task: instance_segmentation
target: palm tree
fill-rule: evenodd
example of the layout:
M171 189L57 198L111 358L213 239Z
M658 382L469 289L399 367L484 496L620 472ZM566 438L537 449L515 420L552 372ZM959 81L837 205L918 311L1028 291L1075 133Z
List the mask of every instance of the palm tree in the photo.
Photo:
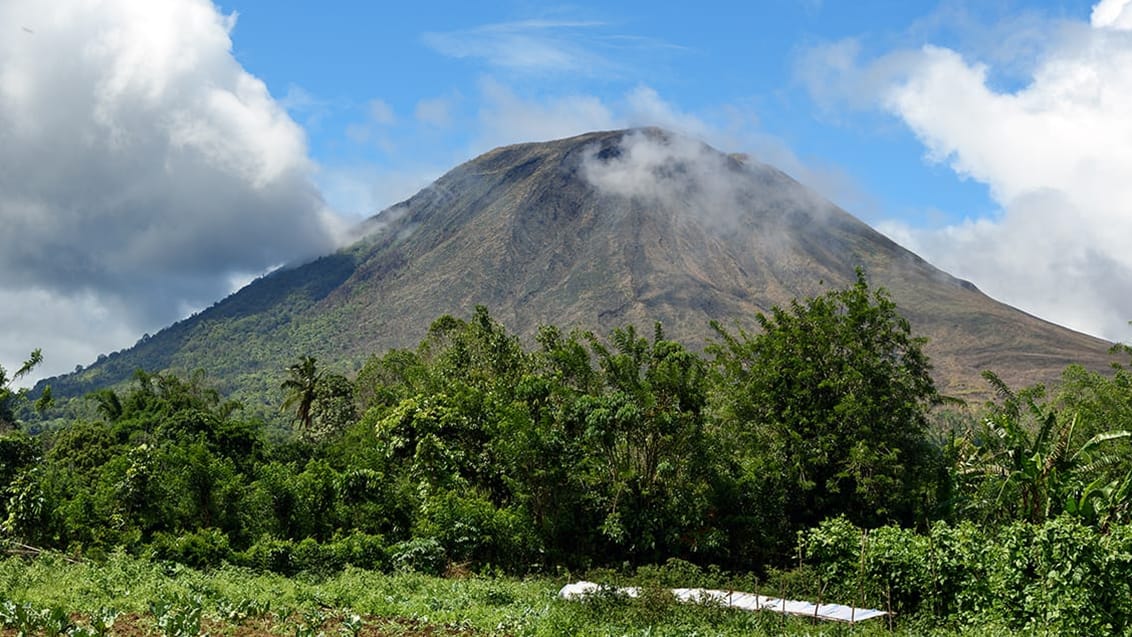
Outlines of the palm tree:
M301 430L309 432L312 428L313 413L312 408L320 378L316 365L316 358L309 356L303 356L298 363L292 365L287 368L289 376L279 387L286 393L281 409L285 411L294 410L294 422L298 422Z
M26 394L26 390L13 390L10 384L29 373L42 362L42 351L37 348L31 352L30 356L14 374L9 378L5 369L0 365L0 431L14 427L15 423L14 404Z
M96 402L96 408L98 412L105 416L108 421L113 422L119 419L123 414L124 409L120 399L116 392L112 389L107 388L88 394L88 398Z

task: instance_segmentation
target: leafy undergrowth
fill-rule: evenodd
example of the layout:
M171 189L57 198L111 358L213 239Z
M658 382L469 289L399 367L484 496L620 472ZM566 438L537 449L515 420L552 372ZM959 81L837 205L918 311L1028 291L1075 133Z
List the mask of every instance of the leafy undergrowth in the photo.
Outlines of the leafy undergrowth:
M43 615L46 621L37 626L25 624L0 630L0 636L9 637L31 634L82 636L94 637L104 635L148 637L166 635L201 635L243 637L340 635L346 637L438 637L483 634L478 631L463 627L428 624L418 620L339 614L315 623L308 623L308 619L296 616L281 619L276 617L246 618L242 620L204 618L190 626L169 627L153 616L134 613L119 615L102 631L94 627L95 619L77 613L69 615L63 623L51 624L50 612Z
M356 569L321 577L303 574L290 578L231 567L203 571L116 555L101 563L68 561L54 554L33 559L11 558L0 561L0 635L67 635L78 637L110 635L182 637L203 635L314 637L491 635L540 636L581 635L605 636L774 635L893 635L883 620L851 626L699 605L679 604L661 587L647 587L639 600L606 593L581 602L560 600L556 594L566 578L518 579L492 576L436 577L413 573L384 574ZM999 630L919 625L912 617L896 624L895 634L1004 634Z

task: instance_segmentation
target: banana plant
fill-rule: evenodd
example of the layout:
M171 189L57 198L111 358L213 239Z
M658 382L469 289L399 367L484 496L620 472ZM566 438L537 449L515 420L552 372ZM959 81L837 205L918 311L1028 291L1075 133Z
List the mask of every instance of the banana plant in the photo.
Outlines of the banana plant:
M1074 454L1069 451L1077 421L1076 416L1068 421L1058 418L1057 412L1041 401L1045 391L1040 387L1033 387L1016 393L992 372L984 372L984 376L1000 395L1001 402L983 419L981 430L968 435L969 442L960 452L958 466L959 479L972 487L977 496L969 502L969 508L981 509L984 516L992 518L1021 519L1039 523L1049 517L1066 478L1072 471Z
M960 480L967 483L974 495L967 507L991 520L1024 519L1033 522L1041 522L1062 512L1080 517L1089 523L1103 526L1128 519L1132 509L1132 471L1128 471L1128 458L1112 451L1112 446L1116 441L1132 437L1132 431L1118 430L1099 433L1077 447L1079 414L1067 417L1043 401L1044 389L1035 386L1015 393L990 371L983 374L999 393L1000 402L982 422L981 430L968 435L958 454L958 472Z
M1123 472L1128 463L1127 458L1120 454L1113 453L1108 449L1114 441L1132 438L1132 431L1120 430L1098 434L1085 443L1074 456L1083 483L1091 478L1084 486L1067 494L1064 511L1106 530L1111 524L1126 523L1132 518L1132 467Z

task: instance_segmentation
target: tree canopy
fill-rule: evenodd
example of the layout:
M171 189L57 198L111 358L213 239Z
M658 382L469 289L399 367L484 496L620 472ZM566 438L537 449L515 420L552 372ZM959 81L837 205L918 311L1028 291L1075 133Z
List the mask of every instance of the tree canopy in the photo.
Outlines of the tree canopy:
M910 522L916 514L932 459L925 438L928 409L939 400L921 338L913 337L910 326L883 289L871 290L863 272L858 269L856 282L846 289L833 291L756 316L762 331L752 334L740 329L736 336L718 323L712 323L719 340L709 347L720 377L717 389L731 425L747 450L772 463L760 469L782 474L787 493L783 514L801 524L812 524L829 515L845 514L858 523L871 525L891 520Z

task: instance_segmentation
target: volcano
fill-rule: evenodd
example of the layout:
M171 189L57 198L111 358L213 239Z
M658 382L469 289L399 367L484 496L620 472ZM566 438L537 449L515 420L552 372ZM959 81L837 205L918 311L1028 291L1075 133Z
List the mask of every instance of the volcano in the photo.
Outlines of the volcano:
M331 255L266 275L215 305L81 371L49 381L58 395L74 395L127 379L135 369L189 371L201 369L237 396L273 395L285 366L308 354L347 373L371 355L419 343L433 320L444 314L466 316L482 304L509 329L528 340L542 323L605 332L630 322L646 330L660 320L667 335L696 348L704 346L712 319L728 326L753 327L756 313L851 284L861 267L872 285L886 288L915 333L929 338L927 347L941 391L956 397L985 397L988 389L980 374L990 368L1012 386L1055 381L1065 366L1075 362L1097 370L1108 366L1110 343L1051 324L987 297L974 286L936 268L773 167L658 129L593 132L562 140L500 147L457 167L408 200L384 210L361 225L355 242Z

